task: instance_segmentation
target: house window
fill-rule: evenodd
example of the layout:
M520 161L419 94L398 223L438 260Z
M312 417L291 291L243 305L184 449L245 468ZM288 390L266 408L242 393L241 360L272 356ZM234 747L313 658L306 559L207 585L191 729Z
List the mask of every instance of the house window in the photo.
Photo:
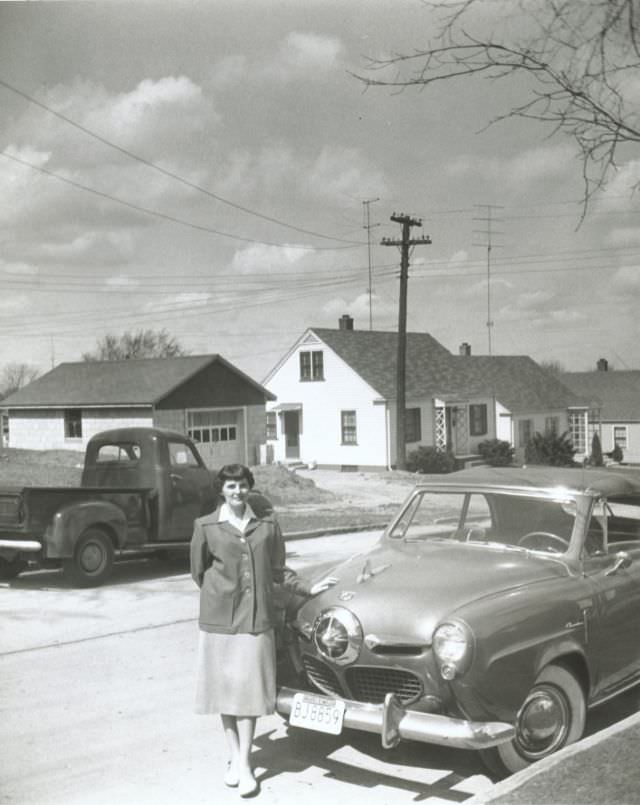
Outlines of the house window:
M353 445L357 444L356 412L352 410L353 411L341 411L341 423L342 445Z
M276 412L272 411L266 411L266 440L277 440L277 423L276 421L277 417Z
M405 409L405 440L407 443L418 442L421 440L421 409L417 406L416 408Z
M300 359L300 381L315 381L324 380L323 351L302 351L299 353Z
M583 454L586 452L586 412L579 411L573 412L569 412L569 433L573 446L578 454Z
M533 429L531 419L518 420L518 446L525 448L531 438Z
M475 436L485 435L487 432L487 404L471 404L469 407L470 435Z
M628 445L628 431L627 426L613 426L613 442L615 446L618 446L623 449L627 449Z
M555 416L550 417L545 417L545 434L549 436L550 435L557 435L559 432L559 418Z
M82 438L82 417L80 409L67 409L64 413L65 438Z

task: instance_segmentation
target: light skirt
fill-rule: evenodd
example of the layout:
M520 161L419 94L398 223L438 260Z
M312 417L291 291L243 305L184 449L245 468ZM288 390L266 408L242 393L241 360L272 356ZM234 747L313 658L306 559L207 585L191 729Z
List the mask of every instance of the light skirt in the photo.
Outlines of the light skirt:
M260 634L223 634L200 631L198 656L195 710L196 714L223 714L241 716L256 716L274 713L276 692L275 675L275 638L273 629Z

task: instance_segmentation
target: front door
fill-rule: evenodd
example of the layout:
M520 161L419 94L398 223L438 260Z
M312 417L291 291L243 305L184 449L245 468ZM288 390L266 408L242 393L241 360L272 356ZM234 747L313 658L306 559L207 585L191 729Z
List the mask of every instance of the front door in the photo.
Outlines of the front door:
M299 434L300 430L299 425L299 411L284 411L284 418L285 444L285 459L296 459L300 458L300 453Z

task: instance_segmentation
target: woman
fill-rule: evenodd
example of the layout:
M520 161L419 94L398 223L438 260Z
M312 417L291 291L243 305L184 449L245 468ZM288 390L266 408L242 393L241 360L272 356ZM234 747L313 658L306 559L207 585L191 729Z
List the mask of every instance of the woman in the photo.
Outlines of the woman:
M275 641L274 584L282 584L296 594L313 596L335 584L337 579L329 577L312 586L285 566L285 549L282 535L273 514L258 517L247 502L254 483L253 474L240 463L223 466L218 474L223 500L222 504L211 514L196 520L191 545L191 575L200 588L200 635L195 712L203 714L220 713L227 746L228 760L224 781L227 786L238 787L241 796L250 796L258 790L250 762L250 754L257 716L273 713L275 709Z

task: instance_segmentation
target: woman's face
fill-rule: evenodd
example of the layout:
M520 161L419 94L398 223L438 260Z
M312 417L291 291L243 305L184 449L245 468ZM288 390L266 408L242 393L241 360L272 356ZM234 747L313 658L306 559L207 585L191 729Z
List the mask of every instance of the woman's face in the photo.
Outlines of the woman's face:
M250 488L248 481L244 479L239 480L227 480L223 483L222 490L222 494L227 504L236 507L245 504L249 496Z

